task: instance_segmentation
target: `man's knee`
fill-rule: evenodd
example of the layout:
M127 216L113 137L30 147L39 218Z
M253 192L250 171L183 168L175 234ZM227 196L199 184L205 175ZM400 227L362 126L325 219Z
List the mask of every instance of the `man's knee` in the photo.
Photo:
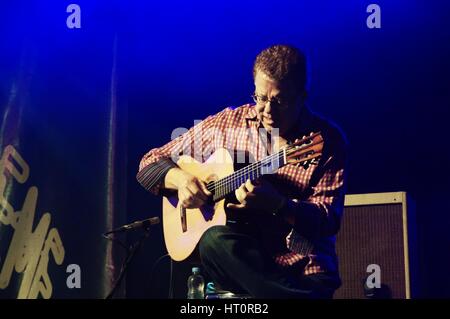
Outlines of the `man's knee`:
M199 247L200 257L203 258L213 253L217 253L223 245L223 241L221 237L225 234L231 230L226 226L213 226L206 231L202 236L199 242Z

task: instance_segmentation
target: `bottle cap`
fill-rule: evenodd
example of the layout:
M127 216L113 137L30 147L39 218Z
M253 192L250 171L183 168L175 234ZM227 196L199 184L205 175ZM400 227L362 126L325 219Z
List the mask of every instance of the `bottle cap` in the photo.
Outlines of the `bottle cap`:
M192 269L192 273L195 274L199 274L200 272L200 268L198 267L193 267Z

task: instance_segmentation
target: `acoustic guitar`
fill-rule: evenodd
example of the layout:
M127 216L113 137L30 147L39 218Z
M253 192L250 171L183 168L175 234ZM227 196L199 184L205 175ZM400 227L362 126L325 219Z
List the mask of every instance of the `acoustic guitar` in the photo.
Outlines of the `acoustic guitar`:
M266 174L273 174L280 168L288 164L298 165L304 168L317 163L322 153L323 145L323 139L321 133L317 132L287 145L275 153L235 171L232 157L228 150L221 148L216 150L203 164L188 155L181 155L176 164L183 170L195 176L206 183L207 188L212 194L210 203L195 209L185 209L179 202L176 195L163 198L163 230L166 247L171 258L176 261L181 261L189 257L195 249L204 232L213 226L226 224L227 218L225 208L225 197L233 192L249 179L253 181Z

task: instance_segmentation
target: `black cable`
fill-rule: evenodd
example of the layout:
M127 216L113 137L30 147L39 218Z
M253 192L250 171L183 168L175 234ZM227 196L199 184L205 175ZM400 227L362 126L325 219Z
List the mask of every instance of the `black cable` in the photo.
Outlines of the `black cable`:
M131 245L130 246L130 247L126 249L127 253L124 263L122 265L118 278L115 283L112 289L105 299L111 299L123 280L125 273L128 267L136 253L142 245L144 241L149 235L150 234L149 229L145 229L144 233L142 235L137 242ZM119 243L124 247L126 246L118 240L113 239L112 237L106 236L104 236L108 239L113 241L117 241Z
M173 259L170 259L170 268L169 285L169 293L168 297L169 299L173 299L173 289L174 291L173 282Z
M126 252L125 262L122 264L118 278L112 290L105 299L111 299L117 288L119 287L124 275L125 271L132 259L134 254L141 245L143 241L149 235L148 228L138 242L128 247L121 241L117 239L111 234L104 233L103 237L113 242L117 242L120 246L124 248ZM173 299L174 292L173 271L173 261L168 253L159 257L154 263L151 269L150 274L150 283L152 282L153 276L157 265L166 257L170 257L170 268L169 279L168 298Z
M165 254L165 255L160 256L154 263L151 269L150 276L150 283L152 282L154 275L155 270L157 265L166 257L169 257L170 259L170 267L169 280L168 297L169 299L173 299L173 260L171 259L169 254Z

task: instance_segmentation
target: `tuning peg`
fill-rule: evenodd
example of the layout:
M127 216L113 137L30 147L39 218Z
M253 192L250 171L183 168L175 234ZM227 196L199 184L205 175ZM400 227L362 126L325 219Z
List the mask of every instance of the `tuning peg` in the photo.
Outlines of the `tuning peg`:
M302 166L304 169L308 169L310 164L311 164L310 161L306 161L302 163L298 163L297 166L298 167Z
M311 162L312 165L318 165L319 163L320 157L316 158L314 158Z
M297 163L296 166L298 168L302 167L306 169L305 165L307 164L303 163Z

